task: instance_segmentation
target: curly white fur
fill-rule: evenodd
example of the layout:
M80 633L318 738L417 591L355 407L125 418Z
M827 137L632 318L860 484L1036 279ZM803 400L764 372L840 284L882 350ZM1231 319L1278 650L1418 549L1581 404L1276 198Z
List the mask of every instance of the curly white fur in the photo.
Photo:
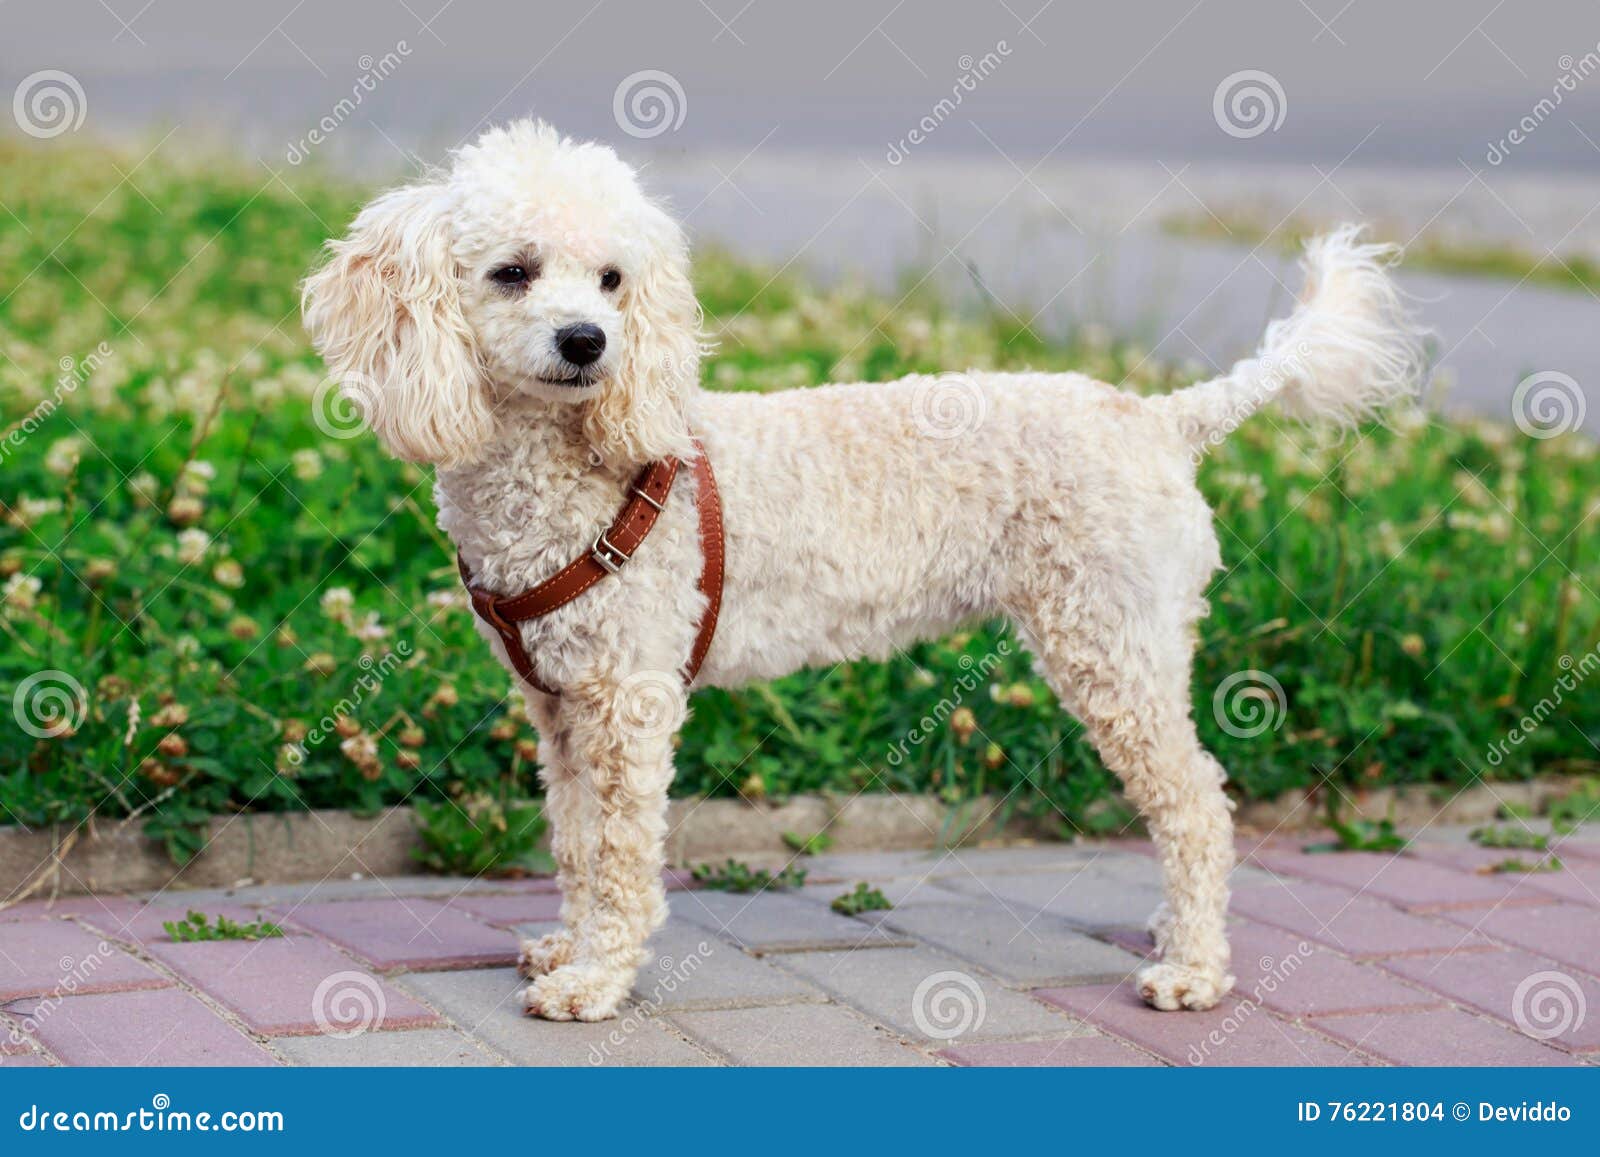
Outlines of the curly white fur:
M1223 769L1199 745L1190 712L1191 656L1208 578L1220 564L1210 513L1195 485L1196 453L1279 395L1308 415L1351 421L1416 390L1420 344L1383 269L1385 254L1345 229L1309 246L1306 303L1269 330L1261 353L1222 378L1165 398L1141 399L1078 375L972 373L756 395L699 390L699 321L682 234L608 148L571 142L540 123L491 130L426 182L378 197L305 286L306 320L321 353L366 407L376 433L396 455L437 463L439 521L486 587L512 593L534 586L579 554L612 519L641 465L664 454L691 454L690 432L703 438L725 498L726 580L720 626L697 685L734 685L897 648L984 616L1007 615L1028 640L1040 670L1145 816L1164 862L1163 960L1139 973L1140 992L1158 1008L1209 1008L1232 986L1224 922L1233 852ZM660 881L673 736L687 709L679 679L703 606L693 487L678 486L651 536L618 575L521 631L542 679L563 692L555 699L531 691L564 901L564 930L523 946L527 1009L551 1019L613 1016L666 909ZM568 384L553 333L578 320L601 326L607 345L593 378ZM513 261L537 266L538 279L512 293L490 276Z

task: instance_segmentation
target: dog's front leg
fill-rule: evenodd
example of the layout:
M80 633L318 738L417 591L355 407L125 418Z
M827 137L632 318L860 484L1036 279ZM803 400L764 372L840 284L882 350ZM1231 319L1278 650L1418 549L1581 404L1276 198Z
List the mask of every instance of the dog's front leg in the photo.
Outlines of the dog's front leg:
M686 698L681 686L664 679L651 681L649 718L641 725L636 682L586 684L562 693L555 722L577 791L586 795L583 809L566 809L593 829L572 835L569 846L592 853L587 869L587 910L583 912L571 958L533 980L523 996L527 1012L550 1019L600 1020L613 1016L630 989L645 955L645 940L665 920L666 904L661 874L665 855L667 793L671 778L671 739L683 717Z

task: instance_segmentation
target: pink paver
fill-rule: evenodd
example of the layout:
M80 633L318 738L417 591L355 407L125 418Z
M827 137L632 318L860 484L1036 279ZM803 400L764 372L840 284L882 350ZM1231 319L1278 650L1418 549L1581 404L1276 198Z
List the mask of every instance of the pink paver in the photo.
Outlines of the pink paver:
M1373 1011L1423 1007L1441 1003L1436 994L1405 984L1373 965L1358 963L1308 939L1246 921L1229 928L1237 995L1293 1017L1311 1016L1340 1012Z
M98 930L114 938L142 945L171 942L171 938L163 926L167 922L184 922L189 908L151 904L139 900L107 900L100 913L83 915L82 919ZM257 908L235 904L205 904L200 909L213 921L222 916L239 923L250 923L263 918L275 923L281 923L276 917L267 916Z
M1414 843L1407 848L1407 857L1413 857L1469 873L1490 874L1497 865L1509 860L1517 860L1530 865L1542 863L1550 859L1552 852L1529 849L1488 848L1472 844ZM1511 873L1510 878L1515 879L1517 874Z
M74 896L55 899L28 900L0 910L0 922L34 919L44 917L59 919L74 917L87 918L116 910L117 905L128 903L120 898L104 898L96 896Z
M33 1034L42 1045L67 1065L152 1067L182 1065L218 1066L223 1065L271 1066L277 1063L272 1056L191 994L174 988L160 990L77 996L64 999L38 1020Z
M1233 996L1214 1009L1204 1012L1169 1013L1151 1009L1142 1002L1131 984L1034 990L1033 995L1063 1008L1103 1030L1131 1042L1176 1065L1225 1066L1350 1066L1366 1062L1344 1047L1287 1022L1258 1005L1252 1006Z
M149 950L202 992L237 1014L249 1028L264 1035L314 1035L331 1031L349 1031L363 1025L366 1030L428 1026L440 1023L440 1018L418 1002L356 966L352 960L328 944L308 937L289 936L252 942L157 943Z
M1468 927L1472 927L1492 938L1550 957L1562 963L1584 970L1593 971L1600 967L1600 919L1591 907L1559 901L1535 907L1507 905L1486 913L1469 911L1448 913L1450 920Z
M349 949L381 969L407 968L422 970L514 965L518 943L512 934L488 926L438 900L393 898L305 904L292 909L293 921Z
M1234 891L1229 911L1327 945L1354 957L1380 957L1488 946L1484 938L1464 934L1458 927L1434 918L1406 912L1388 903L1335 886L1311 882L1287 881L1281 884L1252 885Z
M1460 1009L1443 1008L1405 1013L1363 1014L1319 1018L1315 1023L1321 1031L1394 1064L1416 1066L1558 1066L1578 1063L1569 1055Z
M1350 889L1357 893L1416 909L1441 909L1490 906L1499 903L1539 902L1543 897L1531 891L1517 896L1517 881L1500 876L1483 876L1456 870L1415 857L1385 853L1352 852L1319 854L1292 854L1269 852L1256 857L1265 866L1277 873L1306 878Z
M1525 888L1591 907L1600 907L1600 865L1570 858L1565 858L1562 870L1529 875L1526 881Z
M981 1043L956 1046L941 1051L938 1055L958 1065L969 1067L1161 1067L1159 1062L1120 1041L1104 1036L1068 1038L1056 1041Z
M0 1058L0 1069L14 1068L49 1067L49 1062L43 1057L36 1053L7 1055Z
M71 922L46 918L0 923L0 1001L58 993L104 992L131 989L165 987L171 982L125 951L110 944L101 937Z
M463 895L450 901L450 906L494 925L504 927L560 919L561 896L546 892L517 894L497 894Z
M1385 967L1515 1028L1519 1013L1535 1034L1560 1048L1583 1053L1600 1052L1600 1016L1577 1016L1577 1008L1600 1009L1600 980L1561 968L1556 962L1515 949L1415 957L1385 962ZM1542 1035L1561 1028L1555 1036Z

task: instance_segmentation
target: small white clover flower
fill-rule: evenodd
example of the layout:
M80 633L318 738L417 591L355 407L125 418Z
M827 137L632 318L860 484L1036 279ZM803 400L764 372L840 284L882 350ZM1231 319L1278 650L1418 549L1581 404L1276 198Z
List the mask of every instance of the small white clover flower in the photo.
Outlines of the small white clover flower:
M206 532L198 528L190 528L180 532L177 537L177 560L184 565L195 565L203 561L211 545L211 538Z

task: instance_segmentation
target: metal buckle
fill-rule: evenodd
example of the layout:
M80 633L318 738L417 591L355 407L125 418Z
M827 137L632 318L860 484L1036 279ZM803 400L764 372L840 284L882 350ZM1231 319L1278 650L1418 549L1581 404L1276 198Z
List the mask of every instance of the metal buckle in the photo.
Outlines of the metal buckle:
M639 486L635 486L632 492L649 505L658 513L664 512L664 503L659 502Z
M591 556L609 573L615 575L620 571L622 565L630 560L630 556L609 542L604 531L597 538L591 548Z

